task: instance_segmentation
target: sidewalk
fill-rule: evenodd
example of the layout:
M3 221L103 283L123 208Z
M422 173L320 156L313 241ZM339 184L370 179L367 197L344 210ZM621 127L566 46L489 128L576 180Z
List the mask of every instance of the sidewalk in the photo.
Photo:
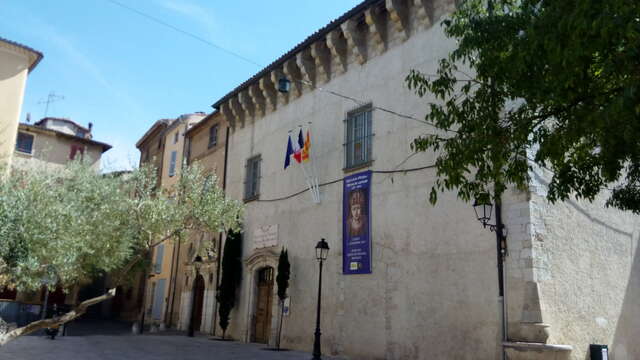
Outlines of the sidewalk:
M196 360L209 359L224 360L228 359L243 360L311 359L311 354L297 351L274 351L264 350L267 345L259 344L248 344L232 341L216 341L204 336L190 338L180 334L154 333L135 336L123 331L125 327L107 323L99 330L100 334L90 332L90 326L80 323L71 325L68 330L69 336L61 337L51 340L42 336L28 336L20 338L0 349L0 359L7 360L83 360L87 359L98 360L121 360L125 359L140 360ZM322 359L340 359L326 356Z

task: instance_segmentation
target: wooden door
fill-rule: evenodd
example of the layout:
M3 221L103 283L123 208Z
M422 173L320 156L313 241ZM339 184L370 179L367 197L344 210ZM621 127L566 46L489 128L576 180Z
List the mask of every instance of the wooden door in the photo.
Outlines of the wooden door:
M255 341L259 343L268 343L269 339L271 324L271 312L273 301L273 268L269 267L259 271L258 276L258 285L255 322Z
M195 306L193 314L193 329L200 332L203 309L203 305L205 285L204 281L203 276L199 274L195 280L194 289L195 293L194 302L193 306Z

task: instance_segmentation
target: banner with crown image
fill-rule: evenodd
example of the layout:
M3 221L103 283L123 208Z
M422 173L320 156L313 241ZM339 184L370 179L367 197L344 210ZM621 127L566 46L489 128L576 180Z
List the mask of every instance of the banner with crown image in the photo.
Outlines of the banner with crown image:
M343 181L343 274L347 275L354 274L371 274L371 205L370 201L371 185L371 171L366 171L345 177Z

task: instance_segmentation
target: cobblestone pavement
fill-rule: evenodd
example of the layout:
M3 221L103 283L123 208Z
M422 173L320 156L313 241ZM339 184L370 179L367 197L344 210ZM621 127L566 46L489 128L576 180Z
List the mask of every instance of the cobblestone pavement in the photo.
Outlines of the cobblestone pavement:
M24 336L0 348L0 359L5 360L119 360L127 359L140 360L166 360L170 359L191 360L213 359L218 360L234 359L240 360L259 359L263 360L288 359L311 359L311 354L295 351L272 351L264 350L265 345L211 340L203 335L190 338L180 333L167 333L147 334L135 336L129 334L128 327L108 324L101 329L93 332L87 329L86 325L78 325L72 324L68 330L67 336L51 340L41 335ZM324 356L323 359L337 359ZM95 323L93 327L97 329Z

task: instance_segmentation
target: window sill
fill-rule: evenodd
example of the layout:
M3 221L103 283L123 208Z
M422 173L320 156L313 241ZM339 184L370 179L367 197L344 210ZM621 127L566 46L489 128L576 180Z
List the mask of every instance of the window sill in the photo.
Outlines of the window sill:
M253 201L259 200L259 195L260 194L249 197L243 199L243 202L246 203Z
M33 152L26 152L19 150L15 150L16 153L27 156L33 156Z
M347 168L343 168L343 172L346 173L354 172L355 171L370 167L373 164L374 160L370 160L370 161L360 164L352 166Z

